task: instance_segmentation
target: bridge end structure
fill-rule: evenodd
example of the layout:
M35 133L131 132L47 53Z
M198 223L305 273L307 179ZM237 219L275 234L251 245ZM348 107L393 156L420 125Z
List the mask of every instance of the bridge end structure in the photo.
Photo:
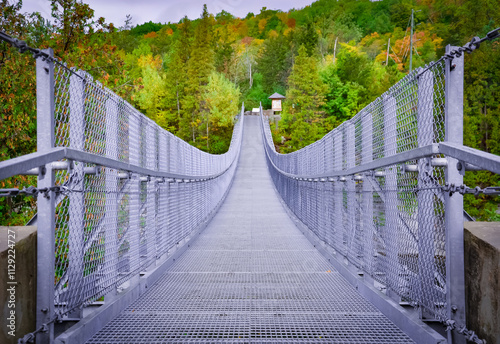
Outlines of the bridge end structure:
M468 340L479 344L484 343L473 330L466 327L463 222L463 195L467 193L500 194L499 188L493 187L471 189L462 182L466 170L485 170L500 174L500 157L463 146L463 100L464 52L472 52L481 41L498 36L499 28L494 33L483 39L475 38L463 47L448 46L444 58L412 72L353 117L314 143L290 154L279 154L275 149L269 125L261 113L262 129L269 167L276 189L291 212L313 234L313 241L331 257L336 257L336 264L348 280L383 309L388 317L410 333L413 339L419 341L423 326L428 326L426 332L431 342L437 338L430 327L438 329L448 343L464 343ZM411 307L413 311L404 310L400 307Z

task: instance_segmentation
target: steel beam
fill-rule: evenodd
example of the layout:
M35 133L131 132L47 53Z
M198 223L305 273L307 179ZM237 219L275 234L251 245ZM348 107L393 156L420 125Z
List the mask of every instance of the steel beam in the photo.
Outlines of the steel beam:
M54 326L53 321L55 317L54 298L55 256L55 204L56 196L55 192L51 191L44 196L40 195L37 199L38 218L37 223L37 282L36 329L43 328L43 331L36 333L36 343L52 343L54 339ZM37 92L37 144L38 154L50 153L54 146L54 91L54 64L49 60L38 58L36 62ZM38 188L50 188L54 186L55 178L53 171L49 164L44 174L38 174ZM52 57L54 52L50 48L42 51Z

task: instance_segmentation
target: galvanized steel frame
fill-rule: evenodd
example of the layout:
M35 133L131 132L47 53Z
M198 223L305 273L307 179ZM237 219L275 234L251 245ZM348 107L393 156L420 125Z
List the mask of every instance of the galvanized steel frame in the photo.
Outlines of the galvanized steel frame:
M54 192L49 192L46 196L37 198L37 207L39 215L37 226L37 289L36 322L37 328L44 327L44 331L39 332L36 336L37 343L52 343L54 338L54 331L53 326L54 314L53 290L55 271L54 273L55 259L54 253L55 241L54 231L55 225L55 200L56 196ZM47 153L53 148L54 136L54 64L47 60L39 59L36 64L37 90L37 149L39 153ZM51 166L47 165L44 172L38 175L38 188L49 187L54 186L55 176ZM44 51L53 57L52 48Z
M397 323L404 324L406 332L414 339L420 339L419 324L414 323L413 315L399 308L398 303L415 305L420 320L429 321L440 321L448 327L448 343L465 343L465 336L457 332L465 326L464 260L463 253L463 195L442 191L445 184L462 185L465 168L469 165L499 173L500 157L463 146L463 55L415 71L393 87L354 117L316 142L296 152L283 155L275 151L270 128L261 111L262 127L269 169L278 192L289 209L313 234L314 242L320 242L329 256L337 256L336 264L354 285L359 286L361 275L367 290L382 289L375 303L384 308L387 316ZM412 234L418 246L412 246L417 258L413 272L406 269L386 269L390 266L400 266L402 259L413 260L400 249L407 239L401 232ZM437 272L436 252L442 252L439 260L445 260L446 271ZM368 258L376 245L382 245L382 256L376 259ZM435 279L445 285L442 297ZM439 227L444 229L445 240L436 239L441 236ZM410 320L401 322L401 314L405 314ZM373 227L377 221L380 234ZM447 46L448 53L456 48ZM405 199L408 193L417 195Z

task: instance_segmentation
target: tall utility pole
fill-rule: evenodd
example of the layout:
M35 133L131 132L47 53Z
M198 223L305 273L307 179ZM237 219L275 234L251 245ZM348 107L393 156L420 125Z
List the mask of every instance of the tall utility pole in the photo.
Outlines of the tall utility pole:
M410 62L409 71L411 74L412 68L412 61L413 43L413 35L414 17L414 11L412 8L411 17L411 27L410 44Z
M333 61L335 64L336 55L337 43L338 37L336 37L334 48L334 52Z
M390 45L390 39L389 37L387 47L386 62L386 67L388 64L389 53Z
M250 61L249 64L249 83L250 89L253 85L252 72L252 66Z

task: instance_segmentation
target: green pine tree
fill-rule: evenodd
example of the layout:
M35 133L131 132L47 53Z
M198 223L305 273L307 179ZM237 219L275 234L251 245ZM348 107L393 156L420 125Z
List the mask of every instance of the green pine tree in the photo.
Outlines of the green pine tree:
M195 35L190 57L187 68L187 74L188 80L185 89L185 95L182 103L184 120L184 124L189 117L190 138L200 149L202 146L197 138L206 134L206 148L208 151L208 135L209 127L208 123L209 113L209 109L205 99L206 89L209 81L209 77L214 68L214 54L211 43L212 37L212 23L213 19L208 12L205 4L201 18L195 29ZM185 128L182 132L187 140Z
M290 51L290 45L288 39L284 36L281 35L277 37L272 37L265 41L264 46L264 51L260 58L257 60L258 70L263 76L262 84L264 91L270 95L275 92L283 92L286 88L286 82L289 71L291 59L289 59Z
M321 138L324 133L322 128L323 114L321 108L325 102L325 93L328 91L320 78L317 68L317 61L312 57L308 57L307 50L303 45L300 48L290 75L288 79L288 90L286 94L287 99L284 103L283 115L280 125L286 137L290 139L285 145L285 152L293 151L304 147Z
M181 40L179 40L174 43L172 53L169 60L166 64L166 71L165 75L166 85L166 94L164 100L165 108L164 119L166 128L174 132L178 132L181 125L181 100L184 96L184 91L187 81L186 70L187 58L188 58L181 44Z
M225 153L228 149L231 141L234 115L239 112L239 104L240 92L238 88L221 73L213 72L209 78L209 83L207 87L206 101L210 110L209 121L209 149L210 153L218 154Z

